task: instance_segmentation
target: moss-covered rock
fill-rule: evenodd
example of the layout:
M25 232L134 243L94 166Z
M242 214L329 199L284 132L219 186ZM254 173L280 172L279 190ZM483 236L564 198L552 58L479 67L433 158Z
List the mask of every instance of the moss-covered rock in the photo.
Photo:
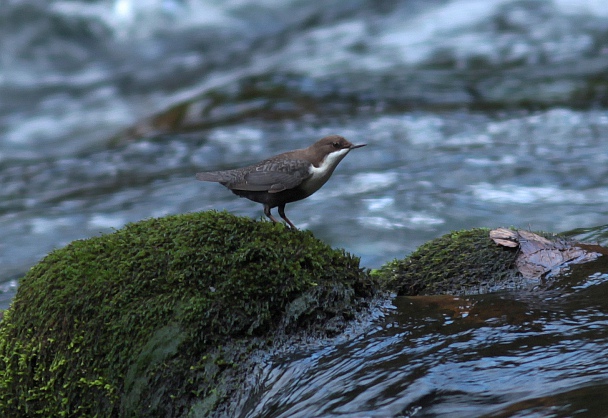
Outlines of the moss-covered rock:
M0 326L0 416L206 416L231 395L244 378L243 364L253 350L273 341L276 336L304 329L324 332L324 323L329 320L336 331L354 314L374 291L373 280L359 266L359 259L322 243L309 232L291 231L282 225L236 217L226 213L205 212L151 219L129 225L114 233L72 243L49 254L22 279L17 295Z
M406 258L393 260L374 272L373 276L384 281L389 289L403 295L463 294L484 292L518 286L523 280L514 265L517 254L517 249L498 246L489 237L489 229L478 228L453 232L424 244Z

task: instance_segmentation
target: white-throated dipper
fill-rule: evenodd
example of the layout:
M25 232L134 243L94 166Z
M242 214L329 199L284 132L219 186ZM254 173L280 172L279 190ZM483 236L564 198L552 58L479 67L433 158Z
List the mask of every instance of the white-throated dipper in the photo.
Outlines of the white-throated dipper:
M246 167L230 170L196 173L196 179L203 181L218 182L229 189L235 194L264 205L264 214L274 222L278 222L271 214L271 208L278 207L278 214L295 230L296 226L285 216L285 204L303 199L311 195L319 189L326 183L341 160L353 149L362 147L367 144L354 145L343 137L336 135L331 135L323 138L307 148L287 152L271 157L260 162Z

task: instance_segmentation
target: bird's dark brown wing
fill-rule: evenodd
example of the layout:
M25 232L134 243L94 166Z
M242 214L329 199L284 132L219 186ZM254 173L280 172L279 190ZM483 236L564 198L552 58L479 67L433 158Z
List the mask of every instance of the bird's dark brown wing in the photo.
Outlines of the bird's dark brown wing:
M264 191L274 193L294 188L311 175L309 171L310 163L304 160L283 160L285 159L274 160L270 159L262 162L254 166L244 177L244 181L233 187L241 190Z
M273 193L294 188L311 175L309 172L310 162L302 160L269 159L254 165L246 167L241 169L202 173L197 173L197 179L204 181L211 181L218 182L231 189L237 190L256 191L266 191Z

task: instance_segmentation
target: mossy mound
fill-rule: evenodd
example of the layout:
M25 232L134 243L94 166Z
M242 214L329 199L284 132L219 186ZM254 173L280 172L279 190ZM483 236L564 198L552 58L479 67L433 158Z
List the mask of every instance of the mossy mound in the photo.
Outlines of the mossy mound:
M484 292L512 287L516 287L521 278L514 265L518 250L496 245L489 237L489 229L479 228L453 232L424 244L406 258L389 262L380 269L374 272L373 276L384 281L389 289L403 295L467 294Z
M327 320L339 328L340 322L350 319L374 291L372 280L359 266L359 259L322 243L309 232L292 231L279 224L261 222L217 212L204 212L153 219L131 224L114 233L72 243L50 254L22 278L18 292L0 327L0 416L206 416L231 395L245 378L242 364L254 349L271 343L278 333L288 334L302 329L322 331Z

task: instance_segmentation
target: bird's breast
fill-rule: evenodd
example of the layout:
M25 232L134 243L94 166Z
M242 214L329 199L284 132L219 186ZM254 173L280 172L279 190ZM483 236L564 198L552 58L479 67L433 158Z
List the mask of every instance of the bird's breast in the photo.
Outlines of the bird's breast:
M344 149L332 153L325 157L325 159L316 168L312 163L309 170L311 176L303 182L300 187L304 189L308 195L310 195L322 187L328 180L339 163L351 149Z

